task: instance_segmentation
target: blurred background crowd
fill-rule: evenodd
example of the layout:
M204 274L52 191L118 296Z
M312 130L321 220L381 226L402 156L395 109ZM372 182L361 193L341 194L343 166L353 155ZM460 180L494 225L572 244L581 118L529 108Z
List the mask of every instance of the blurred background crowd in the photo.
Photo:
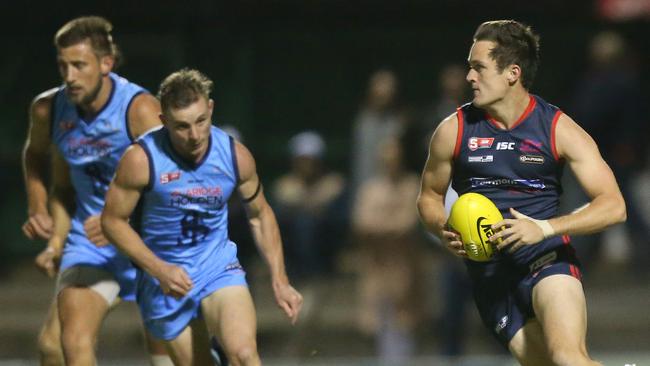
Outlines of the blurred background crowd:
M243 142L255 155L262 180L281 227L289 275L305 296L304 314L295 329L284 325L273 305L266 275L249 233L243 209L235 198L230 204L230 231L248 275L258 308L261 356L301 359L324 357L376 357L389 363L407 365L411 357L425 355L501 354L501 350L479 326L462 262L448 254L419 224L415 204L429 139L437 124L468 99L466 59L474 30L483 20L513 18L530 25L541 34L542 63L532 91L561 108L593 136L618 180L628 205L628 223L600 235L573 239L585 268L591 338L600 352L650 352L650 319L633 311L650 303L650 176L647 141L650 131L650 46L650 0L509 1L482 2L470 1L242 1L235 3L199 0L184 3L170 1L38 3L0 4L0 37L4 51L0 63L1 132L0 137L1 230L0 285L5 295L0 301L0 358L35 358L36 333L52 290L52 282L38 275L30 262L43 244L26 240L19 229L27 214L19 160L28 125L27 106L37 93L60 84L51 37L60 26L75 16L94 14L105 16L114 24L113 36L123 53L125 62L116 72L156 93L160 79L183 66L200 69L215 81L215 123ZM100 343L100 357L141 356L135 309L128 309L110 317L123 328L109 326ZM565 174L564 211L570 211L587 201L572 176Z

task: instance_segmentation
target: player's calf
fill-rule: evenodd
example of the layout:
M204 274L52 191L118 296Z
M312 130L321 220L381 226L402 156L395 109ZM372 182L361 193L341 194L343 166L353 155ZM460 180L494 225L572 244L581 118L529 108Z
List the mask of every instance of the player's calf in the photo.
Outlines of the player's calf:
M38 339L38 348L40 356L41 366L64 366L64 361L62 347L59 333L53 333L48 327L44 327L39 334Z

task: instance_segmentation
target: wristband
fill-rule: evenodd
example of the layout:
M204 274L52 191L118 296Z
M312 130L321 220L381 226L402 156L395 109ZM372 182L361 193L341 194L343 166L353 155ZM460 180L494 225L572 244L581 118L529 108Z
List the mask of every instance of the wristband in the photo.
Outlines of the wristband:
M552 226L549 222L548 220L539 220L530 218L530 220L538 226L542 231L545 239L554 235L555 231Z

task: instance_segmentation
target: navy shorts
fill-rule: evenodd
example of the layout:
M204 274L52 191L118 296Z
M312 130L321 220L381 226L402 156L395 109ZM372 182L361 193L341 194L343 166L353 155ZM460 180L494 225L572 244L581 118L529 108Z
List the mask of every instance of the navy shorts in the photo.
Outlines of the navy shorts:
M563 245L537 257L526 265L518 265L508 258L483 263L466 260L467 269L473 284L474 299L481 318L484 324L503 346L507 349L510 341L519 329L523 327L528 319L535 317L532 302L532 295L533 287L543 278L558 274L566 274L581 280L580 265L575 255L574 249L569 245Z

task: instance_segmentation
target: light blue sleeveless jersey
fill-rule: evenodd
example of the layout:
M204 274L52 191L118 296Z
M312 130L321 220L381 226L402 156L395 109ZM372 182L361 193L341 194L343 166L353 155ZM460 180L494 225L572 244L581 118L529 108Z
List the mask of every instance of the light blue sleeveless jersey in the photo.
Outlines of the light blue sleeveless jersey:
M137 140L148 156L150 176L149 182L131 222L147 246L158 256L167 262L183 267L191 278L194 286L186 297L179 299L164 295L157 280L142 271L138 271L137 299L145 324L155 337L172 340L183 330L190 320L199 315L200 300L220 288L233 285L246 285L244 272L238 262L236 245L228 239L228 200L239 182L233 139L217 127L211 127L210 141L206 154L198 164L187 162L174 151L165 128L153 132Z
M134 281L135 274L132 266L126 257L118 253L114 246L97 247L87 239L82 225L89 216L100 214L105 202L105 195L120 158L126 149L132 142L127 116L130 104L137 95L146 91L141 87L111 72L112 87L110 97L101 111L91 120L84 120L79 113L77 107L65 96L65 86L59 89L53 101L51 124L51 138L69 166L71 179L75 192L75 200L76 208L62 258L61 271L72 266L86 266L99 267L112 273L120 283L121 290L120 296L125 299L133 299Z

